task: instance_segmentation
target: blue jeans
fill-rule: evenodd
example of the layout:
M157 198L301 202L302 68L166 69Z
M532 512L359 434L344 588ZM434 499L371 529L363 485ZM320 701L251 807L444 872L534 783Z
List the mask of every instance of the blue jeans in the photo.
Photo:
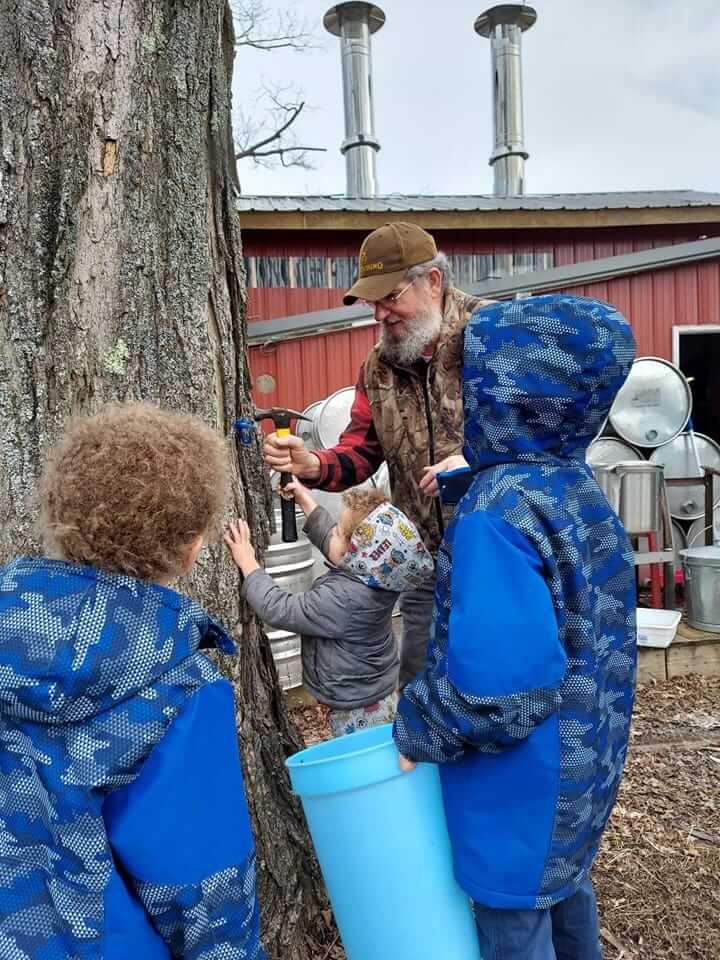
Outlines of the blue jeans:
M473 904L481 951L482 960L602 960L596 899L589 876L575 894L546 910L506 910L486 907L477 903Z

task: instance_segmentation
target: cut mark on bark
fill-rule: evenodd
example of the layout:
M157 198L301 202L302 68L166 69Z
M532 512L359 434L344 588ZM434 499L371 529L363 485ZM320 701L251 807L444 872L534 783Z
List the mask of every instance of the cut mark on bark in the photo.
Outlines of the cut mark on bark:
M106 139L103 144L102 153L102 171L104 176L111 176L115 173L117 164L117 141L110 139Z

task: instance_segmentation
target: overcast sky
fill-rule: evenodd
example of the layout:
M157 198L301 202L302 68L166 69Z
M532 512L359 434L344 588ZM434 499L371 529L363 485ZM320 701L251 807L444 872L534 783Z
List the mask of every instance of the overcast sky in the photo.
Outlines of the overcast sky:
M720 190L720 1L709 0L537 0L538 22L523 37L525 136L530 158L526 165L527 193L665 189ZM469 194L492 193L492 172L487 162L492 146L489 42L473 33L474 18L487 7L472 0L447 0L439 5L407 0L385 0L386 25L373 39L376 132L382 147L377 159L380 193ZM339 40L322 30L322 17L330 5L309 0L283 5L269 1L272 8L293 7L314 29L317 48L303 54L281 51L266 54L240 48L235 64L234 103L252 111L253 93L264 80L296 86L310 107L298 121L297 132L305 144L327 147L327 154L314 154L316 169L262 169L242 160L239 171L244 194L325 194L345 191L345 162L338 150L344 134Z

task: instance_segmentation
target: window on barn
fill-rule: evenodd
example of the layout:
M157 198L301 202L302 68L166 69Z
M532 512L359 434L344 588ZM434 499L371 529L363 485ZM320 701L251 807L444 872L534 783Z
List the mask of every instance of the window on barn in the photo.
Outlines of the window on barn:
M355 282L357 271L357 258L344 256L251 256L246 258L246 274L248 287L265 287L347 289ZM553 266L553 256L551 252L533 251L529 252L510 252L506 254L453 254L449 256L456 283L460 288L498 276L524 273L547 269Z
M255 274L257 287L289 287L289 265L287 257L275 256L262 256L248 259L255 260ZM248 277L252 277L252 263L251 268L248 272Z

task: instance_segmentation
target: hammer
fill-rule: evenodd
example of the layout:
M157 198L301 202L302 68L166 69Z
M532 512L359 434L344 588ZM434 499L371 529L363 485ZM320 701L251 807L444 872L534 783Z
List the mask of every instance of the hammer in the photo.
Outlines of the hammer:
M288 436L290 432L290 425L291 419L297 419L310 420L310 418L299 412L284 408L275 407L268 409L254 409L253 418L258 422L268 418L272 419L277 436ZM293 542L298 540L294 499L287 499L281 496L282 542ZM282 472L280 479L281 488L293 480L290 473Z

